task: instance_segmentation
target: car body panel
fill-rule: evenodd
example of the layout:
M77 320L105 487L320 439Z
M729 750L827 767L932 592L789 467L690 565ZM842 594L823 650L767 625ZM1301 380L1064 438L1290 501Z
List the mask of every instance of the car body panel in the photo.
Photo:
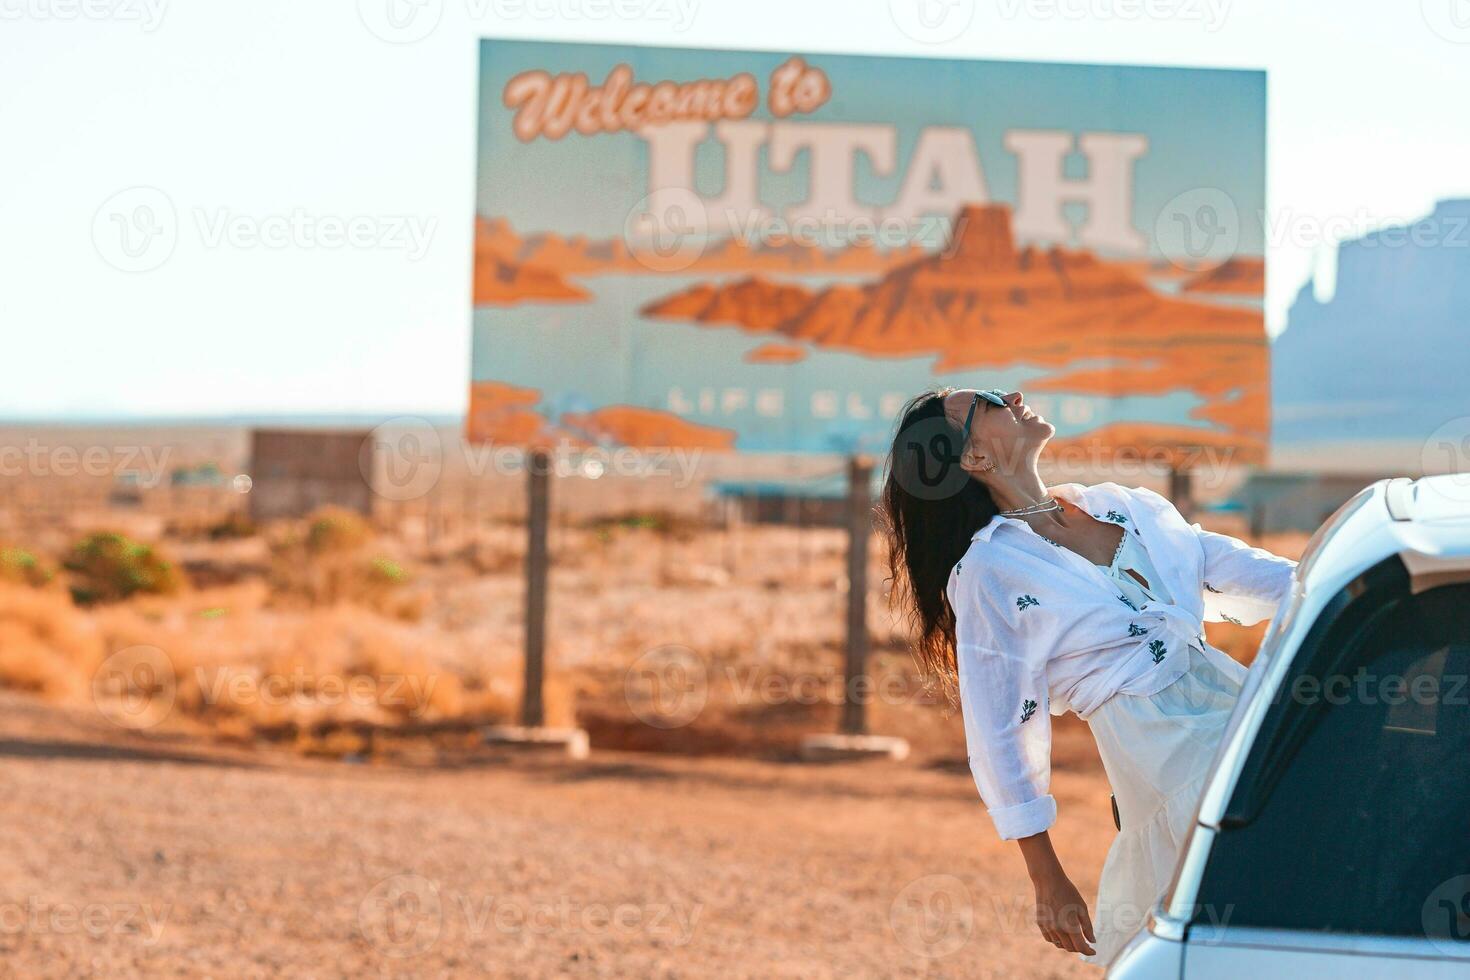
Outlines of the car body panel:
M1470 943L1459 944L1427 938L1310 933L1230 926L1227 916L1210 916L1196 904L1206 865L1257 738L1296 665L1296 656L1326 611L1335 616L1366 573L1397 557L1415 593L1445 584L1470 580L1470 474L1460 473L1418 479L1400 478L1377 481L1349 500L1313 536L1294 575L1290 593L1273 616L1219 749L1169 889L1147 924L1109 967L1108 976L1118 978L1296 976L1328 972L1339 978L1386 975L1433 978L1470 975Z

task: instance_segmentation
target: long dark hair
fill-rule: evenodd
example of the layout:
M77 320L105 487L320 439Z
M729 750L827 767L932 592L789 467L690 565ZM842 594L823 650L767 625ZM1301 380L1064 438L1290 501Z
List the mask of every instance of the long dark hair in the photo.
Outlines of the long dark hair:
M945 592L951 569L962 558L975 531L989 523L998 509L989 490L959 467L961 432L944 414L944 398L954 390L947 388L922 393L904 405L886 463L879 518L889 543L890 602L903 608L904 616L916 635L915 656L926 677L939 681L952 699L955 688L956 672L955 617Z

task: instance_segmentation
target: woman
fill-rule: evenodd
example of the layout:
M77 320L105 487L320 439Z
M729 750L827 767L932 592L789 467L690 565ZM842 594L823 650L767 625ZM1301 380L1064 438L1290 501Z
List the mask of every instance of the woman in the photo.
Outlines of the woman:
M895 591L911 613L922 667L957 686L974 780L1000 838L1017 840L1035 889L1037 925L1047 940L1092 962L1106 965L1166 889L1211 761L1247 671L1204 639L1203 620L1255 623L1271 615L1290 589L1295 562L1186 522L1169 500L1151 490L1112 483L1043 485L1035 465L1055 426L1026 406L1020 392L945 389L920 395L905 406L888 462L883 498ZM1113 790L1117 834L1103 866L1093 927L1086 905L1057 858L1048 833L1058 814L1050 792L1050 717L1069 711L1088 721Z

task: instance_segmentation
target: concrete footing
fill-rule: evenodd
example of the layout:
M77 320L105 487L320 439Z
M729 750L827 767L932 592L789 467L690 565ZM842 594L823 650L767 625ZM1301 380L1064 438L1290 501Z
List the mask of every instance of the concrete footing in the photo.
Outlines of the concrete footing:
M852 735L830 734L808 736L803 739L799 749L801 758L806 761L831 761L873 758L906 759L911 751L908 742L900 737L873 735Z
M588 734L585 730L578 728L557 728L502 725L482 728L482 739L485 744L515 746L534 749L562 750L573 759L587 759L590 750Z

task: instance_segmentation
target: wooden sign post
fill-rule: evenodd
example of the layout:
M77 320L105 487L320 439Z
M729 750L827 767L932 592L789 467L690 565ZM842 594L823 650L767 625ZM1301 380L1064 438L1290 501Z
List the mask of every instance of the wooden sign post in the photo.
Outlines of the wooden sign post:
M537 450L528 455L529 469L527 477L527 545L525 565L525 589L524 680L521 710L521 724L528 727L543 726L545 717L543 691L548 570L549 563L547 542L549 519L550 470L551 460L547 453Z
M837 735L808 735L801 744L800 755L811 762L876 757L903 759L910 753L908 743L902 738L867 734L866 703L875 688L868 680L866 667L869 649L867 620L868 556L872 525L872 504L870 488L873 466L868 457L852 456L847 465L848 487L844 519L848 535L847 575L848 582L845 649L844 655L841 716Z
M525 598L524 677L519 726L491 726L481 732L486 743L563 749L574 758L584 758L590 753L587 731L577 728L545 728L544 682L549 565L548 534L549 528L550 478L553 461L547 452L537 450L527 454L527 544L525 566Z
M848 460L848 488L845 521L848 537L847 574L848 582L844 676L844 697L840 728L844 735L866 735L866 665L868 654L868 636L866 610L869 542L872 527L870 487L872 464L866 457L854 456Z

